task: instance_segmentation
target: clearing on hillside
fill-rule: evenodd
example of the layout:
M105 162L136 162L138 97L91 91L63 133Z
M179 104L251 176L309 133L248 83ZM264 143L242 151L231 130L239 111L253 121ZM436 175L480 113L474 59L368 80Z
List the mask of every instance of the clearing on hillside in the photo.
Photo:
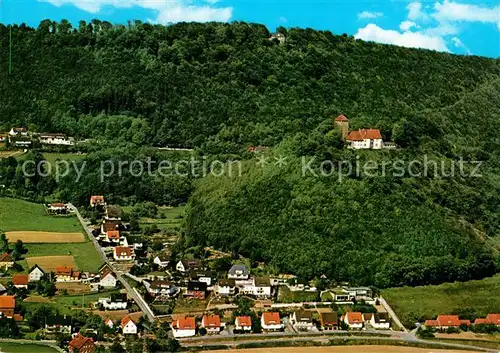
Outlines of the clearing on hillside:
M10 231L12 232L5 232L9 242L13 243L19 240L23 241L25 243L81 243L85 242L85 236L81 233L63 233L51 232L29 231Z
M42 256L38 257L27 257L26 259L29 269L36 264L42 268L45 271L49 272L55 270L56 267L61 266L70 266L74 268L72 269L77 269L77 267L73 256Z

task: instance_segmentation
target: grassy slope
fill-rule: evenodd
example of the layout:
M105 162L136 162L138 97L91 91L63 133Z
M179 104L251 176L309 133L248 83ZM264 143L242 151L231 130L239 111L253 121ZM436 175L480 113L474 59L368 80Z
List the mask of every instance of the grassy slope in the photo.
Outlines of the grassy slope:
M500 275L480 280L476 280L464 282L448 283L436 286L406 287L386 289L381 292L384 297L400 317L403 321L409 322L424 318L431 318L439 314L457 313L465 309L470 308L474 310L478 316L483 316L489 313L500 311Z
M39 353L54 353L58 351L50 347L42 345L30 344L22 344L14 343L0 342L0 351L3 353L30 353L34 352Z
M182 218L175 218L185 214L185 206L172 207L164 206L158 206L158 216L164 214L167 218L141 218L139 221L140 227L143 228L150 226L154 224L161 230L166 229L173 229L177 228L181 226ZM123 211L129 213L134 208L131 206L122 207Z
M0 229L7 231L20 231L24 230L41 231L68 232L80 232L82 229L76 217L56 217L46 215L42 205L28 202L22 200L6 198L0 198ZM101 264L100 256L91 242L88 240L84 243L39 244L24 244L28 252L25 257L58 255L73 255L79 269L85 271L96 271Z
M85 158L85 154L70 153L44 153L43 156L44 159L53 165L54 165L56 161L61 160L70 161L68 162L74 161L76 162L84 159Z

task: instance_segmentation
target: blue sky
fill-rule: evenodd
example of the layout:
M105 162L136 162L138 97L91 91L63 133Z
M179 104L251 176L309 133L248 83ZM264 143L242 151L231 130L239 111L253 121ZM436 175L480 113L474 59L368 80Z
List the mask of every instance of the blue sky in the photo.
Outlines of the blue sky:
M370 1L362 0L351 1L347 0L261 0L257 1L243 0L0 0L0 23L24 23L36 27L41 20L48 18L55 20L67 19L75 24L82 19L87 21L96 18L114 23L126 23L130 18L164 24L182 21L233 21L238 20L262 23L272 30L279 26L290 27L310 27L316 29L330 30L336 34L348 33L362 39L411 47L419 47L459 54L469 54L493 57L500 57L500 1L452 0L429 0L425 1L385 0Z

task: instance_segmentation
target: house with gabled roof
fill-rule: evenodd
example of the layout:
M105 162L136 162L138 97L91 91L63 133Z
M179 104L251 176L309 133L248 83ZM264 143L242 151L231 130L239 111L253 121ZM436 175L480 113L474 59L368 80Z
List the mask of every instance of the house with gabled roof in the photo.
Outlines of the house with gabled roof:
M326 331L337 330L338 330L339 326L338 321L338 317L336 313L334 312L321 312L320 315L320 322L322 330Z
M172 328L174 338L192 337L196 335L196 322L194 317L179 317L173 321L171 326Z
M250 273L244 264L236 264L232 266L228 272L227 278L229 279L242 280L247 280L249 277Z
M11 256L7 253L5 253L0 256L0 268L5 268L3 269L7 270L13 266L14 266L14 261Z
M65 316L67 315L59 316L54 316L50 315L45 318L45 332L48 334L61 333L70 335L72 331L72 320L71 316Z
M84 336L79 333L69 342L68 347L68 351L71 353L93 353L95 349L95 347L93 339Z
M282 326L279 312L263 312L261 318L261 328L266 331L278 331L283 329L283 324Z
M373 314L369 322L372 327L376 329L386 329L386 330L390 329L391 325L391 321L389 316L388 313L383 312L379 312Z
M425 327L431 327L440 330L445 330L449 328L458 328L462 325L470 326L471 323L470 320L461 320L458 315L439 315L435 320L427 320L423 323Z
M207 334L219 334L221 330L221 323L219 315L203 315L202 320L201 327L205 328L207 332Z
M236 292L236 287L235 280L233 279L219 279L215 287L215 291L218 295L223 296L231 296L235 294Z
M310 311L302 310L298 310L293 312L290 316L290 322L295 330L300 331L308 331L312 330L315 326L313 322L312 312Z
M29 275L28 273L29 278L29 282L36 282L41 280L45 274L45 273L36 263L29 271Z
M349 133L346 140L348 144L348 148L357 149L383 149L383 141L382 136L379 129L361 129L359 130L354 130Z
M500 314L491 313L489 314L488 314L486 318L478 318L474 321L474 325L482 325L480 324L487 325L492 325L499 326L500 328Z
M186 291L183 293L184 297L187 297L195 299L205 299L207 290L207 286L206 283L202 282L194 281L189 281L187 287Z
M111 319L108 318L107 320L106 318L105 325L112 329L114 328L114 323Z
M15 303L15 297L13 296L0 296L0 315L4 316L8 318L12 318L14 317Z
M106 232L105 241L109 243L116 244L120 243L120 231L118 230L111 230Z
M29 277L27 274L14 274L12 277L12 281L15 288L20 289L28 289Z
M128 316L126 316L121 320L120 327L122 331L123 334L137 334L138 330L138 328L135 322Z
M364 321L363 316L361 312L347 312L342 316L341 321L342 321L346 324L347 324L350 329L362 329L364 325Z
M56 282L76 282L80 281L81 273L78 271L73 271L73 268L70 266L57 266L55 270Z
M118 246L113 248L113 258L117 261L131 261L135 259L135 254L132 248L130 247Z
M100 305L106 310L122 310L126 309L128 305L128 301L127 294L125 293L113 293L107 298L99 298L98 303Z
M90 199L90 206L93 207L99 206L103 206L105 205L105 201L104 196L98 195L92 195Z
M168 266L170 262L170 255L166 253L161 253L154 257L153 263L157 264L160 268L164 268Z
M252 330L252 320L250 316L237 316L235 320L235 330L240 331L247 332L251 332Z
M179 261L176 265L176 270L184 274L189 272L193 270L199 270L203 269L202 263L201 260L197 259L186 259Z
M107 264L105 264L100 268L99 273L100 278L99 285L105 288L115 288L117 283L117 278L110 266Z

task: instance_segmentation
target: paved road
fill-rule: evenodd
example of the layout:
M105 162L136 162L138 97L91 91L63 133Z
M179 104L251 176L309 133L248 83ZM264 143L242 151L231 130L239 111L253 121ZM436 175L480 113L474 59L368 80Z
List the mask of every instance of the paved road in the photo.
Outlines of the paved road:
M381 295L379 299L380 304L384 306L390 316L398 326L402 328L405 332L409 332L408 331L402 323L396 314L386 301Z
M141 310L147 317L151 322L154 322L156 318L154 314L147 303L139 293L133 288L129 284L123 277L124 273L116 270L112 263L109 262L105 253L92 233L88 226L88 224L74 205L68 203L68 208L75 213L82 226L87 234L88 238L92 241L96 249L99 253L103 262L107 264L113 269L122 285L126 289L129 296L132 297Z

